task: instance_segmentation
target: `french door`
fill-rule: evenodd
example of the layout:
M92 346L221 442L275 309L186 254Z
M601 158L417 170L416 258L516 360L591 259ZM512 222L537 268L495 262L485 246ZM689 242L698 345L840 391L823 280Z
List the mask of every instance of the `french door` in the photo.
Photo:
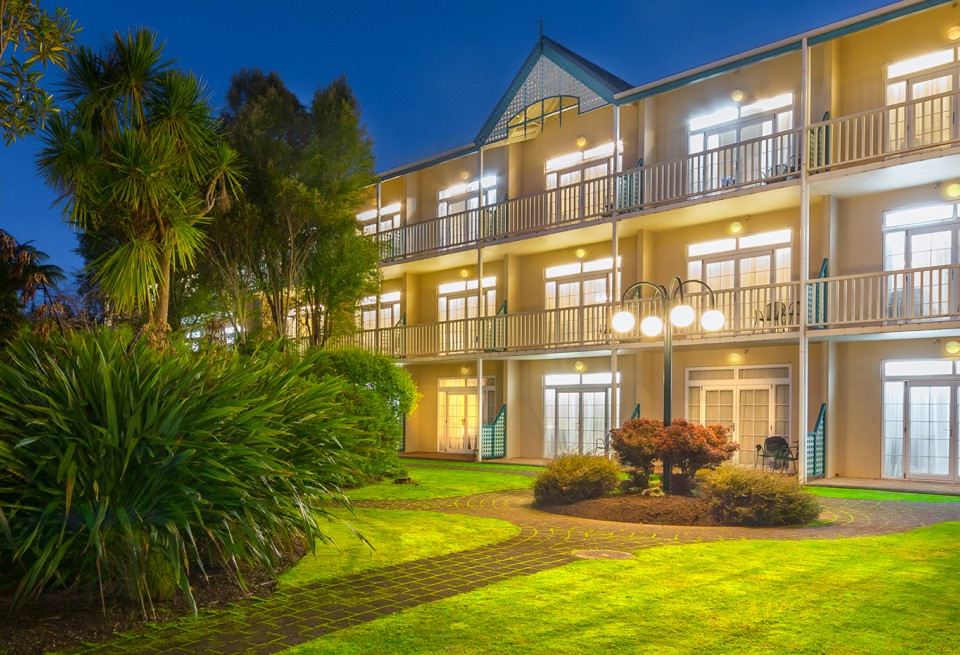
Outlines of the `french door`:
M583 184L608 176L611 163L607 161L594 162L573 168L548 173L546 179L546 187L548 191L555 190L555 201L551 207L551 217L554 222L562 222L599 214L603 208L602 204L606 196L602 184Z
M950 94L955 88L957 73L954 67L914 77L887 82L887 105L891 106L887 113L888 147L891 151L935 145L948 142L953 138L955 117L954 97Z
M438 403L438 442L437 447L439 452L464 453L473 453L479 446L478 425L480 406L476 380L469 378L447 378L439 380ZM494 378L485 378L483 382L483 397L486 416L492 416L491 410L495 396Z
M479 317L479 298L475 289L468 289L462 292L442 294L438 297L438 317L441 333L441 352L457 352L472 349L478 344L478 323L475 319ZM488 287L483 293L486 302L485 315L490 316L495 315L496 305L496 290Z
M552 343L578 343L595 339L599 337L606 325L606 314L602 312L589 312L581 309L586 306L603 304L608 302L612 294L612 275L608 272L602 272L591 276L583 275L548 280L545 284L545 309L555 310L549 337Z
M549 388L545 388L545 448L544 456L550 458L568 454L589 454L603 451L610 421L610 389L601 387Z
M905 477L954 481L958 480L958 461L957 424L960 399L956 382L938 382L926 380L906 383L904 398L904 428L903 455Z
M887 271L909 269L929 269L888 277L888 315L894 319L901 317L905 318L940 317L951 314L953 308L957 306L957 281L953 270L945 267L957 262L957 227L948 225L942 225L887 232L885 242Z

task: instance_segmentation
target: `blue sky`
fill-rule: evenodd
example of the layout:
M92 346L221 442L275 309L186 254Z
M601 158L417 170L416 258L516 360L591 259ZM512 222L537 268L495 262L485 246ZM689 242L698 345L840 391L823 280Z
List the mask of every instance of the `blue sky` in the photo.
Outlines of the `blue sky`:
M888 4L883 0L808 0L780 3L745 0L738 2L603 1L555 0L548 2L472 2L398 3L271 0L60 0L83 28L81 42L98 47L106 44L111 32L145 26L156 30L167 46L167 55L205 79L214 105L221 106L233 71L246 67L278 72L293 91L308 100L315 88L344 73L356 92L375 145L379 171L471 141L534 44L542 17L545 34L634 84L640 84ZM52 261L72 272L81 267L74 234L64 222L55 196L35 172L36 139L29 139L8 147L0 146L0 227L50 253Z

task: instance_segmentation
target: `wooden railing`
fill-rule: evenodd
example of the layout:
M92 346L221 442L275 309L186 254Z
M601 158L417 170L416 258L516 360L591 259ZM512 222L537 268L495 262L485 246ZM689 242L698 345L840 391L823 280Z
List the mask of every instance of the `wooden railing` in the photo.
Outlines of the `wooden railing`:
M888 156L912 152L951 144L959 140L956 117L957 103L960 97L956 91L946 93L826 120L812 125L809 129L809 169L811 173L878 160Z
M958 273L960 265L946 265L877 273L822 278L810 282L811 286L818 285L817 297L825 306L811 310L811 327L830 328L894 326L900 324L928 325L935 328L936 323L948 320L960 320L960 301L958 297Z
M745 187L781 181L799 173L799 147L800 129L749 140L676 159L525 196L505 200L499 203L446 216L407 224L375 235L380 247L381 261L388 262L475 246L482 242L495 241L599 220L612 216L613 212L631 212L675 202L717 195Z

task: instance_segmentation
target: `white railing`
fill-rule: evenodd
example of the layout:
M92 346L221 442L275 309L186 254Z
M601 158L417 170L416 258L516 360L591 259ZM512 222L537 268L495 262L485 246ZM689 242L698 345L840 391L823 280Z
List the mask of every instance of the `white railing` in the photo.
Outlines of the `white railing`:
M960 265L946 265L877 273L823 278L809 283L811 291L810 326L816 328L871 327L909 324L933 327L946 320L960 320L960 295L958 291L958 273Z
M417 358L486 352L532 352L574 347L610 346L614 340L624 343L654 340L640 335L639 320L648 315L660 313L656 301L646 299L627 302L627 307L638 317L637 326L627 334L615 334L611 327L612 315L622 307L613 303L553 309L363 331L336 339L333 345L374 350L399 358ZM698 324L674 331L676 340L699 339L706 337L767 334L793 331L799 327L799 282L777 284L716 291L714 307L723 311L729 319L723 329L714 333L705 332ZM705 294L690 294L687 299L700 312L709 308Z
M753 185L773 183L798 174L799 129L749 140L661 163L642 167L530 195L505 200L499 203L438 218L412 223L376 234L382 261L390 262L423 255L474 246L483 241L492 241L595 221L611 216L614 210L628 212L684 200L711 196Z
M809 128L809 170L813 173L839 167L869 162L883 157L947 145L957 141L958 135L956 116L958 93L954 91L818 122Z

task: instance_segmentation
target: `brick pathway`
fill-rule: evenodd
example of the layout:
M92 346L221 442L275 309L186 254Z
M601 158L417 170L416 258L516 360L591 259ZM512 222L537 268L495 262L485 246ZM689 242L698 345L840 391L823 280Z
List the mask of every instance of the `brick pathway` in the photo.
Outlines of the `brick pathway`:
M504 519L520 526L520 534L506 541L482 548L385 567L330 581L279 591L264 599L241 603L228 610L209 614L194 622L179 622L141 629L112 641L77 651L102 655L163 654L270 654L339 630L426 603L464 593L492 583L557 567L575 560L577 551L592 549L628 551L670 543L753 538L796 539L836 538L897 532L947 520L960 520L960 504L933 504L821 499L827 524L814 527L755 529L719 527L676 527L604 522L550 514L532 509L530 491L511 491L448 499L366 502L357 506L443 512Z

